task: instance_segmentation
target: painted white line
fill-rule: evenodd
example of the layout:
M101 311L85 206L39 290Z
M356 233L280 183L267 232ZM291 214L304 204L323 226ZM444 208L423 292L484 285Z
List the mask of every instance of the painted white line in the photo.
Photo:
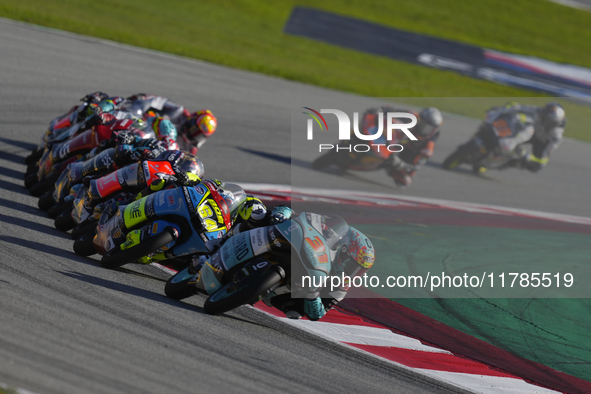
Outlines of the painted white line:
M315 322L304 320L288 320L289 324L299 327L307 331L332 340L340 342L377 346L392 347L428 352L451 354L449 351L425 345L418 340L394 333L389 330L375 327L358 326L333 323Z
M358 352L377 358L402 368L452 385L474 393L483 394L558 394L560 392L530 384L519 378L514 378L431 370L420 368L413 368L397 362L383 358L367 351L348 345L341 340L337 339L341 336L346 338L351 343L360 343L358 336L364 331L357 328L372 328L360 326L351 326L346 330L341 327L334 329L327 327L331 325L344 326L340 324L316 322L301 320L294 320L275 316L257 308L251 307L285 323ZM348 337L339 331L351 331L358 342L351 342ZM399 346L382 343L377 345L386 348ZM375 331L370 330L371 335L376 335ZM419 351L425 351L422 349L415 349ZM430 349L433 348L420 344ZM442 351L447 354L451 352ZM373 340L368 337L368 341Z
M495 394L506 394L510 393L515 394L555 394L560 392L530 384L520 379L494 376L476 375L463 373L429 370L422 369L422 373L438 380L444 381L457 386L476 393Z

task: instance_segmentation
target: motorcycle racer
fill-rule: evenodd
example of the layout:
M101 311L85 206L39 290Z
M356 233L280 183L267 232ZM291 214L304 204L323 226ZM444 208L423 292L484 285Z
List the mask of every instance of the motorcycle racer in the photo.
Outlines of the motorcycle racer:
M330 275L341 277L341 275L351 278L364 275L372 266L375 260L375 250L370 240L358 230L349 226L344 237L334 240L336 242L331 254L332 261ZM327 312L345 298L346 294L350 287L350 283L342 283L330 292L328 288L321 289L320 293L315 299L299 298L292 298L290 293L277 294L273 293L264 299L265 304L278 309L285 313L286 317L293 319L299 319L305 316L314 321L321 319ZM263 203L254 197L250 202L245 202L243 211L248 211L248 206L254 206L257 217L244 220L223 238L220 245L239 232L264 227L272 229L274 225L295 217L295 213L287 206L278 206L268 213ZM202 268L209 269L213 266L209 265L210 255L195 257L190 268L193 273L201 273ZM336 233L324 223L329 223L330 217L322 215L322 225L323 235L327 240ZM198 290L207 294L200 274L196 284ZM263 248L253 254L256 256L268 250ZM216 265L218 271L214 274L221 277L223 274Z
M204 144L207 138L214 134L217 128L217 119L210 110L204 109L191 113L182 106L172 102L166 98L140 93L128 97L129 104L125 105L124 108L135 113L140 107L150 109L145 112L146 116L165 116L169 118L179 132L176 140L179 145L180 149L188 151L193 154L197 153L199 148Z
M424 165L433 154L435 146L435 141L439 138L440 132L440 128L443 122L442 116L439 110L434 107L426 107L418 113L412 112L417 118L417 125L409 130L417 139L417 141L410 140L410 138L400 130L396 130L397 134L398 144L403 145L403 150L397 155L391 155L384 167L397 185L404 187L410 186L413 177L422 165ZM408 112L406 111L401 111L390 108L385 108L383 112Z
M335 151L331 151L315 160L312 165L314 169L321 169L331 164L335 164L341 168L360 171L366 171L384 169L398 186L405 187L411 184L412 178L423 164L432 156L436 141L440 134L440 127L442 123L442 117L440 112L437 108L431 107L425 108L418 113L412 111L396 109L390 106L385 106L378 108L370 108L363 115L360 127L362 133L368 135L374 135L381 125L383 131L387 129L387 118L385 114L391 112L404 112L413 114L417 119L417 124L409 130L418 140L411 140L402 130L396 129L392 134L392 139L388 141L385 132L371 144L366 151L353 151L339 145ZM365 143L352 133L350 146ZM399 151L392 151L384 147L395 145L402 147ZM400 119L394 118L394 122L407 123L407 119ZM380 113L384 113L382 120L384 124L380 125Z
M181 105L175 103L164 97L153 95L148 95L141 93L132 95L126 99L118 96L111 97L102 92L95 92L82 98L83 104L74 107L67 113L53 120L50 125L50 129L53 133L64 128L82 122L81 130L85 130L97 124L107 124L115 119L142 118L151 123L150 119L162 119L166 118L171 122L175 129L173 133L163 134L159 139L169 140L170 149L183 149L195 155L198 150L215 131L217 127L217 119L210 110L204 109L191 113ZM157 137L159 134L155 127ZM178 136L176 130L179 130Z
M489 124L504 114L510 114L516 121L508 123L511 126L528 128L531 135L530 139L526 141L518 141L518 145L514 149L521 149L521 158L511 160L508 164L509 167L515 167L525 169L535 173L539 171L548 163L550 154L559 146L562 140L566 123L566 119L565 112L561 105L555 102L549 102L543 107L528 105L523 105L515 103L510 103L502 107L492 108L487 114L487 118L485 122ZM531 153L528 154L523 147L524 144L531 144Z

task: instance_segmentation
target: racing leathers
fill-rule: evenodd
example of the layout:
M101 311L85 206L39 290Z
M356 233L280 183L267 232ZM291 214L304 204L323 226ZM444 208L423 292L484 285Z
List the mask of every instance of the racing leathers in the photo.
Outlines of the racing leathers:
M509 162L506 166L526 169L532 172L537 172L548 163L551 152L555 150L562 141L566 120L565 116L558 122L550 126L544 124L542 114L546 107L542 107L530 105L522 105L515 103L510 103L504 106L491 108L487 113L486 119L479 128L478 135L489 149L500 149L515 153L516 157ZM489 132L493 126L501 138L504 134L516 136L507 140L511 142L506 146L498 146L494 133ZM523 145L531 143L531 153L528 154Z

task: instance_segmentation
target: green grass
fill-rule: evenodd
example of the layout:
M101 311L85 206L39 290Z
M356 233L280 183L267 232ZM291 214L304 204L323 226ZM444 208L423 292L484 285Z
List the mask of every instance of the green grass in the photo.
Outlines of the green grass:
M3 0L0 6L0 16L163 51L322 86L374 97L534 97L542 94L474 79L451 72L432 69L337 47L307 39L283 34L283 27L294 5L306 5L403 29L456 40L495 49L536 56L591 67L591 13L539 0L417 0L413 1L349 0L265 2L261 0L216 1L170 0L165 3L154 0L106 0L99 2L87 0ZM570 123L566 135L591 141L591 133ZM451 108L452 112L460 111L471 116L482 117L483 110L468 111L464 108Z

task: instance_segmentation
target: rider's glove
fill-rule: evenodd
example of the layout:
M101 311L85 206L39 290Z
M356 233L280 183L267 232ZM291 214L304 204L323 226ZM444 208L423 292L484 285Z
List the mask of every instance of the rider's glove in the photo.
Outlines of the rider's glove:
M304 312L308 317L309 319L314 321L318 320L324 316L326 312L324 306L319 296L313 300L307 300L309 299L304 300Z
M273 225L281 223L292 218L294 211L290 208L286 206L282 205L275 207L272 211L270 217L270 221Z
M128 131L124 130L119 132L116 137L118 144L129 145L133 144L134 143L136 138L134 134L130 131Z
M109 139L107 140L101 141L99 144L99 148L102 150L114 147L117 145L117 140L115 139Z
M173 164L173 170L175 175L174 175L180 185L187 186L191 184L192 183L188 175L177 166Z

